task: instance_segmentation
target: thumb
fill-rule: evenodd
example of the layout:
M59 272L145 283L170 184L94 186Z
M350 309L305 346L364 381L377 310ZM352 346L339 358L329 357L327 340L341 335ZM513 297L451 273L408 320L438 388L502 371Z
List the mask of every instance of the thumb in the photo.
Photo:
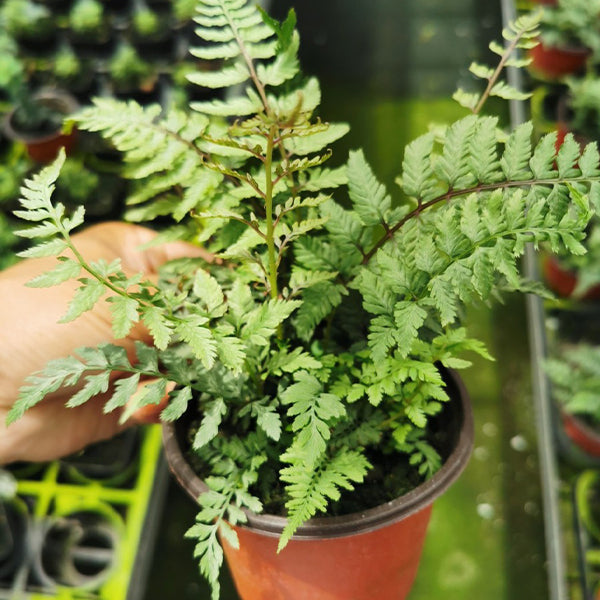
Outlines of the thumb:
M160 422L160 414L168 404L169 395L176 385L172 382L168 382L166 386L166 393L162 396L156 396L156 386L162 381L158 379L146 379L138 384L137 389L127 402L120 418L120 423L125 426L139 424L151 424Z

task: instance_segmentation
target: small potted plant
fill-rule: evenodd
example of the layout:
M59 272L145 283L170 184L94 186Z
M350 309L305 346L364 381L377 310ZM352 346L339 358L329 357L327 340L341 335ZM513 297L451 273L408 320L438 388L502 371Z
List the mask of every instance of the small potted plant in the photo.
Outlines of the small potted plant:
M7 218L4 213L0 212L0 269L4 269L18 261L17 255L19 238L13 234L15 223ZM0 186L2 183L0 180Z
M600 2L596 0L558 0L557 6L546 6L542 8L541 17L541 43L529 51L532 61L530 69L535 76L544 79L556 80L566 75L579 72L585 70L588 60L596 61L600 55L600 32L598 28L598 20L600 16Z
M0 580L11 580L24 563L27 550L26 543L29 525L28 509L23 501L17 498L6 499L0 494Z
M565 433L576 446L591 456L600 459L600 346L583 343L572 345L562 345L543 363L552 385L552 394L560 408L560 418Z
M535 90L532 102L532 118L535 122L538 130L545 132L554 130L558 132L557 144L561 145L567 132L571 132L582 146L591 141L600 141L600 78L590 72L583 77L568 76L562 79L560 84L540 86Z
M156 90L157 76L155 69L143 58L132 44L127 41L121 41L114 54L108 62L108 72L113 92L116 96L123 96L140 99L148 98L155 99L153 95Z
M77 54L84 57L98 59L108 55L114 50L114 36L102 2L98 0L76 0L69 12L68 19L68 33L70 42Z
M51 61L51 67L52 75L57 87L67 90L77 98L81 103L87 103L94 94L95 86L95 73L89 61L83 60L81 58L68 43L62 43Z
M149 60L171 63L173 61L177 40L171 28L171 13L162 11L162 13L152 10L143 0L137 0L134 4L131 26L132 31L131 40L140 55Z
M420 137L406 146L400 179L404 198L392 199L359 150L351 153L347 165L328 167L329 147L347 132L347 126L317 119L321 91L315 78L300 78L294 11L280 24L248 2L198 2L198 33L218 43L193 50L201 60L217 60L218 68L190 75L191 82L229 94L179 110L99 98L75 118L79 128L101 132L124 154L127 175L145 184L136 201L147 217L171 215L176 227L165 233L203 244L220 260L183 259L165 266L158 283L122 273L117 265L89 264L78 251L60 256L57 268L31 282L38 288L78 277L81 283L64 320L73 319L107 296L113 308L115 336L123 337L138 320L148 327L155 345L137 344L137 360L130 361L117 344L83 349L80 355L52 363L27 380L8 418L12 421L64 383L82 383L68 403L76 407L115 382L105 408L123 413L168 400L163 412L165 448L174 474L200 505L197 521L187 534L197 541L196 556L218 599L218 576L225 552L242 598L396 600L406 598L416 571L432 503L464 469L472 444L472 425L466 393L454 370L468 366L468 353L489 356L481 341L469 337L462 318L464 303L490 300L503 289L536 289L520 277L517 262L528 242L579 251L591 213L589 192L598 170L598 149L565 143L558 151L552 134L532 147L530 122L508 133L500 131L497 118L480 114L488 96L524 97L499 78L513 48L528 49L537 33L535 19L525 15L504 31L511 43L494 70L475 63L470 70L487 81L483 93L459 91L455 97L471 111L464 118ZM61 167L61 158L26 183L19 216L35 224L20 233L31 239L41 230L45 238L26 255L47 257L74 248L69 232L83 222L83 210L70 217L49 198ZM143 395L130 397L142 374L154 378Z
M0 10L0 18L5 32L16 40L23 49L33 51L46 53L56 37L56 29L52 14L48 7L30 0L6 0Z
M34 93L29 88L23 66L17 57L9 52L3 52L0 56L0 88L8 98L9 108L4 120L4 131L7 137L25 144L29 155L34 160L40 162L49 162L55 158L59 148L64 146L69 152L75 142L75 130L63 131L63 122L66 116L74 112L78 108L78 104L70 94L57 89L40 90Z
M4 212L7 214L16 208L19 195L20 184L27 173L31 168L31 162L28 160L23 151L11 144L9 150L2 154L2 161L0 165L0 211Z

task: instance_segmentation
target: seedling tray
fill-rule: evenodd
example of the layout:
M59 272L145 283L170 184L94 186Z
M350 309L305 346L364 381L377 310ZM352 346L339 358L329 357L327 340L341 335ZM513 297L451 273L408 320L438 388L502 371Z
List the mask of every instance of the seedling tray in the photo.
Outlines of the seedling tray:
M15 497L0 503L0 598L36 600L134 600L143 596L149 552L152 546L166 485L166 469L162 460L160 429L157 425L126 432L112 441L94 446L77 456L45 464L21 464L10 469L17 482Z

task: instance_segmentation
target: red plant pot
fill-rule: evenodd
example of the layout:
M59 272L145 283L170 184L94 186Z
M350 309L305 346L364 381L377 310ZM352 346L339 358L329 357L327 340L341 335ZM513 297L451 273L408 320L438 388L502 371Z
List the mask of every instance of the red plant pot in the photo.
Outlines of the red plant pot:
M416 575L432 506L430 505L403 519L367 533L312 540L294 539L281 553L277 555L277 538L242 527L235 527L239 541L239 551L224 541L224 549L234 582L243 600L339 600L351 598L357 600L401 600L408 595Z
M467 464L473 446L473 420L469 401L462 382L453 372L447 378L451 403L446 407L450 413L444 421L451 424L454 440L453 447L443 466L433 477L410 492L386 504L358 513L337 517L313 518L299 528L286 547L277 555L278 538L287 522L283 516L259 515L247 512L248 524L235 528L239 541L239 550L222 541L230 570L240 597L247 600L404 600L408 595L416 575L433 502L454 482ZM208 489L193 471L182 454L174 425L164 424L163 439L168 463L179 483L195 500Z
M546 46L541 42L533 48L529 50L529 56L532 60L530 68L533 74L544 79L549 79L553 80L558 79L566 75L576 73L582 70L585 66L591 52L588 48L580 47L556 47Z
M7 137L25 144L29 157L33 160L40 163L48 163L55 159L60 149L64 148L67 156L75 146L77 133L74 127L67 131L61 130L41 135L34 132L24 132L17 129L14 125L13 120L16 108L7 114L4 123L4 130ZM69 94L53 90L39 92L35 98L39 101L54 109L59 113L66 116L76 111L78 107L77 101Z
M577 277L575 273L562 267L559 261L554 256L548 255L543 257L542 262L542 273L545 281L549 288L561 298L571 298L577 283ZM585 300L596 300L600 299L600 284L589 289L580 299Z
M564 430L566 434L573 443L589 455L596 458L600 458L600 431L594 428L575 415L561 412L561 418Z

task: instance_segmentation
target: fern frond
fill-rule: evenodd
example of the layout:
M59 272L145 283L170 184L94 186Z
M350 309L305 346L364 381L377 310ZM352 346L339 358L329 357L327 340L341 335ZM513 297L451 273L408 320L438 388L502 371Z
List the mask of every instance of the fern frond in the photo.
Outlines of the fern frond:
M389 212L391 208L391 199L383 185L379 183L365 159L362 151L350 152L348 163L348 184L350 197L354 208L364 225L375 225L386 224L389 217Z
M310 340L316 327L337 307L341 304L343 298L347 293L346 289L341 285L329 280L316 281L303 290L301 295L302 301L293 320L293 324L300 339L306 340Z
M292 419L292 430L295 434L294 447L303 454L308 466L313 467L326 450L326 441L330 438L332 422L346 414L341 400L332 394L324 393L321 382L312 375L305 371L299 371L294 374L295 383L288 387L280 396L281 401L284 406L288 406L287 413Z
M324 512L328 506L329 500L339 500L341 489L353 489L353 483L358 483L362 481L370 465L364 456L358 452L343 448L333 456L323 460L319 465L306 464L304 454L293 449L287 452L282 456L282 460L292 465L281 470L280 477L286 484L286 492L290 499L286 502L287 516L287 524L279 540L278 552L282 550L290 539L297 527L319 512Z

